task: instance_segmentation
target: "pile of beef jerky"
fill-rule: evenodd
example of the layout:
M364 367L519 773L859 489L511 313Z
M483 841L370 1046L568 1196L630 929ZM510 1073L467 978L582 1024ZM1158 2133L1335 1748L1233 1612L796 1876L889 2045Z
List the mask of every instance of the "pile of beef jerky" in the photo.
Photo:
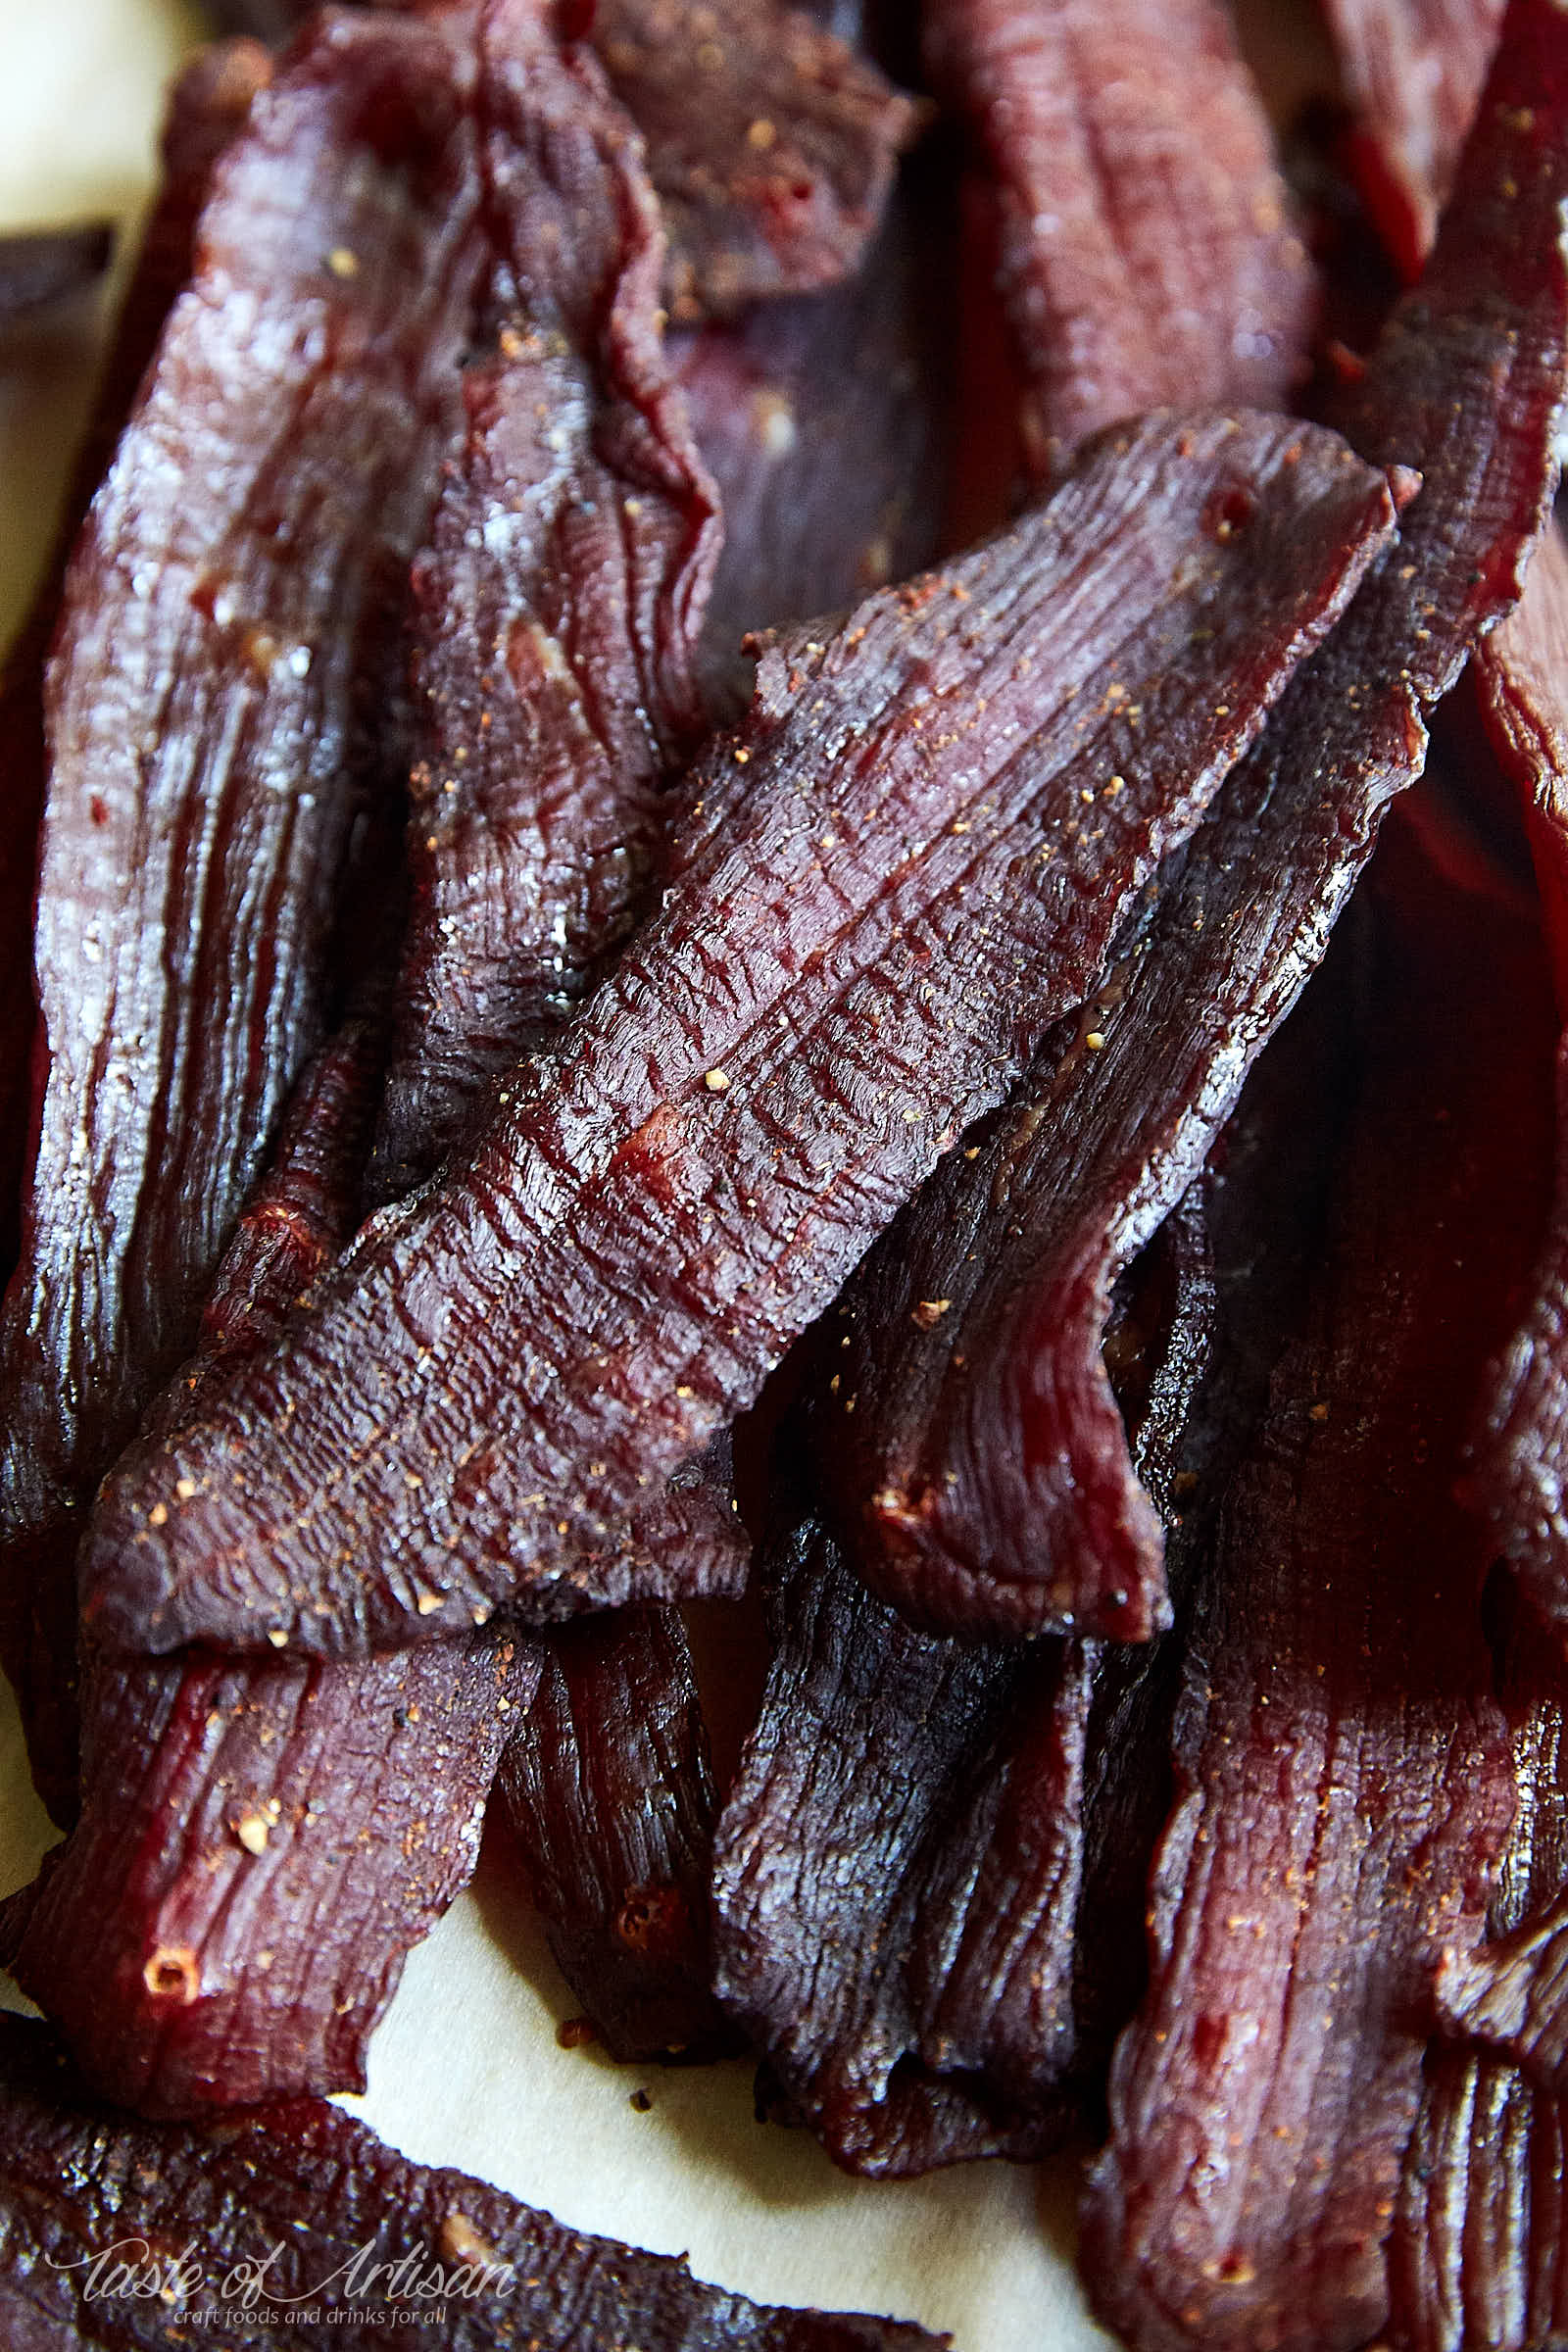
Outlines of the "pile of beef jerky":
M1568 11L1547 0L1329 0L1345 98L1295 128L1289 185L1227 15L1205 0L925 0L920 13L760 0L450 0L311 13L271 0L189 67L170 102L163 191L122 318L61 556L5 677L0 877L0 1640L41 1790L69 1835L0 1913L0 1955L52 2022L0 2031L0 2312L20 2344L181 2342L179 2245L219 2249L323 2344L383 2324L391 2290L350 2291L359 2250L420 2240L453 2344L809 2348L933 2341L892 2322L768 2312L389 2152L320 2099L355 2086L405 1958L470 1876L492 1788L574 1994L617 2057L756 2053L760 2106L868 2176L1093 2138L1081 2255L1095 2308L1137 2350L1520 2352L1568 2337L1568 555L1551 514L1568 374ZM766 1683L729 1786L715 1771L682 1605L754 1580L766 1613ZM145 2294L92 2292L92 2256L118 2232L166 2266Z

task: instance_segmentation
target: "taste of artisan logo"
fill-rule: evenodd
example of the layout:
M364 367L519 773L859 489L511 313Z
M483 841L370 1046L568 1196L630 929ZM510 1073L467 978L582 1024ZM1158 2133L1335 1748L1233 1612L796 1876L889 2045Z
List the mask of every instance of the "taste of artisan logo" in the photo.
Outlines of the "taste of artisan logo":
M69 2261L48 2257L51 2269L78 2274L81 2302L158 2302L173 2322L218 2332L368 2321L379 2326L429 2327L447 2324L449 2304L508 2296L516 2281L514 2266L498 2258L466 2215L455 2211L442 2223L437 2249L421 2242L399 2254L388 2254L372 2236L335 2267L316 2277L301 2249L279 2240L263 2254L239 2258L218 2274L192 2241L172 2253L137 2235Z

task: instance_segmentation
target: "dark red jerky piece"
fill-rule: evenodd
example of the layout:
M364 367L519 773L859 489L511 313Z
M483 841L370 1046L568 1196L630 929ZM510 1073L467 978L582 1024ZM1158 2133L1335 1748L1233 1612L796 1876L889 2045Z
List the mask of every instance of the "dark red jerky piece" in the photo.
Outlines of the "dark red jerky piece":
M1082 1648L1048 1642L1025 1649L955 1644L915 1634L858 1585L821 1530L808 1521L783 1537L764 1567L773 1656L762 1711L720 1822L714 1857L716 1984L721 2002L762 2053L784 2114L808 2123L840 2166L868 2176L899 2177L983 2155L1036 2156L1058 2142L1076 2116L1076 2098L1062 2086L1074 2056L1071 1975L1081 1837L1078 1818L1092 1665Z
M1222 12L1208 0L1186 0L1176 13L1152 0L1060 0L1023 9L1006 0L933 0L924 33L929 72L973 127L999 188L1004 294L1028 383L1025 451L1036 479L1055 475L1076 445L1104 423L1166 402L1232 401L1283 407L1302 368L1314 301L1314 277L1273 161L1268 125Z
M1560 1642L1568 1625L1568 1521L1562 1492L1564 1446L1568 1440L1568 1047L1559 1047L1557 1182L1552 1216L1514 1331L1489 1381L1467 1493L1485 1515L1534 1612ZM1489 730L1502 770L1521 805L1544 911L1560 1005L1568 1005L1568 550L1555 528L1541 543L1519 609L1483 647L1475 672Z
M397 781L402 751L379 739L389 583L427 521L470 299L473 179L459 112L458 60L440 33L409 19L328 19L253 107L248 126L220 160L197 236L197 274L169 318L156 363L73 559L45 704L53 765L44 828L35 956L46 1073L21 1268L0 1332L7 1413L0 1494L8 1581L43 1616L68 1574L75 1512L160 1382L191 1345L202 1298L301 1063L319 1037L342 861L364 800ZM14 1631L7 1651L27 1698L38 1671Z
M747 1743L715 1846L714 1892L718 1991L762 2054L766 2099L787 2120L808 2122L838 2162L857 2172L894 2177L979 2155L1039 2155L1069 2129L1139 1991L1143 1870L1162 1817L1138 1792L1159 1789L1169 1703L1141 1695L1148 1653L1107 1658L1084 1643L964 1644L919 1636L858 1586L827 1537L806 1520L772 1547L768 1611L773 1655L760 1719ZM1180 1457L1213 1303L1197 1222L1176 1218L1118 1328L1143 1464L1167 1498ZM1084 1920L1086 1852L1102 1915Z
M1409 278L1418 275L1449 190L1494 52L1505 0L1325 0L1324 12L1337 51L1348 96L1358 113L1360 134L1356 161L1364 196L1390 251Z
M734 1573L734 1541L674 1553L640 1541L674 1470L740 1410L958 1129L996 1102L1054 1015L1084 993L1150 868L1190 830L1298 662L1332 622L1390 527L1386 489L1330 439L1276 419L1155 417L1098 447L1048 507L948 569L868 599L829 640L786 639L763 658L748 728L701 767L662 908L572 1030L561 1063L521 1063L473 1156L415 1202L375 1219L278 1349L239 1375L204 1424L164 1448L134 1450L106 1487L85 1564L84 1605L111 1645L163 1649L196 1638L258 1646L275 1633L327 1655L436 1634L514 1595L531 1620L719 1587ZM1216 535L1214 502L1247 501L1247 528ZM1136 779L1122 795L1086 804L1112 773Z
M597 0L591 35L618 97L635 118L647 143L649 168L671 237L666 295L675 321L733 310L754 298L813 290L852 272L863 258L890 192L896 156L914 134L920 111L872 65L799 9L763 0Z
M502 1804L526 1857L531 1891L558 1962L613 2057L708 2056L726 2036L711 2000L708 1881L716 1806L707 1740L688 1643L677 1611L647 1608L565 1627L542 1646L544 1669L538 1695L506 1745L499 1785Z
M409 841L414 895L378 1155L377 1190L390 1197L426 1175L457 1136L480 1089L579 1001L639 911L668 818L662 780L705 731L693 664L720 531L716 499L662 352L658 307L663 237L634 131L587 51L560 52L537 6L514 0L482 18L476 102L498 350L466 369L466 439L447 474L428 550L415 566L417 742Z
M75 533L108 464L171 306L190 273L191 237L217 155L243 121L253 97L269 76L268 60L252 42L236 42L207 51L183 72L172 91L162 140L163 180L115 331L48 570L0 675L0 739L6 747L5 813L0 820L0 1283L9 1278L17 1256L20 1191L30 1133L28 1106L34 1015L31 926L45 769L42 671L58 615L65 567Z
M917 2327L864 2316L769 2309L691 2278L685 2263L577 2233L470 2176L413 2165L341 2111L315 2100L284 2102L208 2132L125 2119L82 2091L44 2028L11 2017L0 2019L0 2204L5 2226L0 2310L10 2344L41 2352L161 2352L178 2337L170 2300L91 2292L93 2258L129 2236L144 2239L162 2282L186 2264L172 2308L225 2309L220 2286L231 2276L261 2280L255 2308L286 2318L289 2339L314 2348L378 2344L416 2312L441 2309L440 2343L461 2352L912 2352L949 2343ZM245 2310L236 2286L226 2306L240 2322Z
M527 1706L538 1675L538 1653L527 1645L472 1637L346 1667L304 1661L230 1663L203 1656L129 1667L99 1660L84 1683L83 1811L68 1844L46 1859L39 1883L8 1905L0 1933L14 1976L61 2027L85 2077L105 2095L147 2114L188 2116L318 2088L364 2089L368 2039L394 1993L408 1948L426 1935L472 1874L488 1791L514 1709Z
M1568 184L1568 42L1543 64L1546 11L1521 8L1513 22L1453 208L1422 286L1397 309L1357 391L1354 436L1367 457L1420 466L1426 486L1402 516L1400 548L1365 585L1342 627L1294 682L1258 747L1230 779L1178 869L1161 875L1157 908L1125 942L1120 967L1083 1012L1066 1051L1054 1040L972 1161L956 1154L861 1269L847 1303L853 1339L841 1371L839 1411L824 1450L835 1512L873 1587L924 1625L995 1635L1055 1626L1142 1639L1165 1620L1159 1523L1136 1483L1100 1350L1110 1283L1201 1163L1250 1065L1313 968L1373 845L1385 806L1421 771L1426 711L1450 685L1474 638L1512 602L1553 480L1555 421L1568 348L1568 290L1551 222ZM1521 124L1517 94L1535 83L1535 113Z
M725 535L704 636L703 666L710 701L739 712L750 695L754 666L741 650L745 634L839 611L871 590L930 564L939 552L953 440L950 375L956 335L941 256L950 251L948 226L924 188L897 199L869 259L855 280L823 294L761 304L740 318L674 338L672 355L698 442L722 494Z
M1505 1294L1532 1243L1519 1173L1544 1136L1549 1021L1538 934L1424 865L1401 831L1385 846L1380 966L1367 1008L1358 1102L1307 1326L1276 1374L1266 1434L1228 1497L1215 1561L1200 1597L1174 1742L1178 1799L1153 1869L1150 1994L1118 2048L1109 2085L1113 2134L1086 2196L1083 2259L1097 2310L1136 2347L1246 2345L1248 2352L1348 2352L1374 2337L1389 2307L1384 2245L1421 2095L1423 2050L1439 1958L1477 1939L1513 1811L1513 1771L1479 1617L1486 1554L1451 1495L1451 1464Z
M96 221L64 228L12 231L0 235L0 330L85 291L103 277L113 250L113 227L108 221Z
M1566 2112L1560 2099L1537 2090L1506 2061L1435 2044L1428 2056L1421 2116L1407 2151L1388 2256L1392 2305L1389 2338L1399 2352L1462 2352L1473 2344L1496 2352L1543 2352L1568 2328L1568 2260L1563 2192ZM1506 1936L1557 1894L1568 1872L1568 1753L1556 1675L1517 1598L1505 1610L1500 1690L1511 1721L1518 1812L1488 1918L1493 1936Z

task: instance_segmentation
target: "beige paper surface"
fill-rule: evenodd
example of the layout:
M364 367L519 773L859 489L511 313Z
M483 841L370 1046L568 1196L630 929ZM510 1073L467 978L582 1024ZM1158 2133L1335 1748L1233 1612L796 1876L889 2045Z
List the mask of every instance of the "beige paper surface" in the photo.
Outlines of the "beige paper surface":
M952 2331L958 2352L1081 2352L1110 2342L1089 2322L1069 2259L1075 2167L970 2166L899 2186L852 2181L805 2135L755 2123L747 2064L680 2071L618 2069L596 2050L562 2051L554 2028L576 2007L557 1977L534 1923L492 1859L433 1936L412 1957L401 1991L373 2045L368 2096L345 2102L413 2158L470 2170L569 2222L664 2252L688 2252L696 2274L767 2300L885 2311ZM166 0L0 0L0 226L41 224L102 212L129 220L150 185L162 83L199 29L197 17ZM66 322L32 334L11 369L0 362L0 638L14 628L42 557L85 407L99 305L85 304ZM52 1834L29 1788L15 1715L0 1685L0 1892L26 1882ZM642 2086L654 2099L646 2114L628 2104Z

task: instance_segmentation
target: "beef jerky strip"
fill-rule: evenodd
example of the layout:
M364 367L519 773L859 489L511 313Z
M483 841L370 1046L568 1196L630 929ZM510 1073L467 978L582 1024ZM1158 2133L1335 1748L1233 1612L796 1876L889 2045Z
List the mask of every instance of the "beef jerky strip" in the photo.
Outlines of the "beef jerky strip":
M743 1407L958 1128L996 1102L1052 1018L1084 993L1151 867L1191 829L1297 663L1336 616L1391 526L1387 488L1330 438L1272 419L1158 416L1102 442L1047 507L949 568L868 599L830 639L786 638L764 657L746 729L700 767L661 910L573 1028L561 1064L519 1064L471 1158L416 1201L375 1221L275 1352L241 1374L198 1430L131 1456L105 1489L86 1565L85 1605L110 1645L166 1648L195 1638L261 1645L276 1636L328 1655L435 1634L514 1596L531 1619L720 1585L734 1554L654 1556L638 1529L668 1526L670 1473ZM1214 517L1240 495L1252 516L1245 531L1218 532Z
M1341 65L1347 92L1360 119L1358 172L1368 206L1396 262L1411 279L1418 274L1445 204L1489 69L1504 11L1504 0L1324 0L1324 11Z
M801 10L770 0L597 0L591 33L617 94L635 118L647 141L649 168L671 234L666 295L675 320L730 311L758 297L814 290L852 272L864 256L890 192L896 156L916 130L920 111L870 64Z
M243 122L252 99L269 75L268 60L254 43L241 41L205 52L179 75L171 96L162 138L163 180L114 334L50 565L0 677L0 744L4 745L4 813L0 820L0 1284L9 1278L16 1260L23 1163L31 1137L28 1102L33 1026L32 913L46 765L43 707L43 666L58 617L62 584L70 548L109 461L170 308L190 274L192 233L218 153Z
M47 1071L20 1268L0 1325L0 1380L7 1401L0 1493L13 1666L27 1704L61 1665L62 1632L47 1617L67 1586L78 1506L193 1337L202 1298L299 1066L319 1034L340 870L358 809L401 763L379 733L394 635L387 591L426 523L445 444L472 274L473 178L458 102L456 55L440 32L407 18L326 19L254 106L249 124L219 165L197 237L197 275L170 317L152 371L72 562L45 704L52 766L43 841L35 959ZM27 1657L27 1613L44 1632L44 1660Z
M108 221L95 221L67 228L17 230L0 233L0 330L86 290L103 276L113 249L113 227Z
M1249 2352L1348 2352L1373 2338L1389 2306L1385 2255L1404 2148L1417 2120L1434 1976L1444 1951L1476 1941L1514 1806L1511 1761L1480 1621L1485 1550L1451 1495L1451 1463L1505 1298L1531 1248L1533 1148L1544 1154L1550 1024L1538 933L1428 868L1400 827L1384 847L1380 969L1367 1005L1359 1099L1306 1327L1277 1372L1266 1433L1228 1497L1215 1558L1197 1609L1174 1744L1178 1800L1156 1857L1151 1922L1151 1988L1111 2069L1112 2136L1087 2191L1082 2257L1098 2311L1137 2348L1245 2345Z
M1389 2339L1398 2352L1543 2352L1568 2332L1568 2237L1563 2193L1568 2113L1559 2097L1536 2089L1505 2060L1435 2044L1428 2056L1422 2112L1405 2157L1389 2254L1392 2306ZM1488 1917L1491 1935L1504 1936L1556 1896L1568 1875L1568 1755L1560 1697L1560 1680L1516 1595L1501 1602L1501 1695L1512 1722L1518 1812Z
M1470 1488L1537 1616L1561 1640L1568 1629L1568 1518L1563 1495L1564 1446L1568 1439L1568 1044L1559 1048L1557 1195L1543 1250L1511 1339L1490 1381ZM1568 1008L1568 548L1553 529L1540 548L1520 607L1482 651L1476 676L1493 744L1523 805L1556 972L1559 1004Z
M480 171L497 272L490 291L497 350L465 369L467 438L436 509L430 549L416 565L416 674L419 726L410 836L414 896L378 1152L377 1191L385 1198L423 1178L453 1145L484 1083L559 1025L623 938L642 903L668 819L667 777L704 732L693 659L721 536L716 494L699 457L662 345L658 301L664 241L631 122L609 95L591 52L559 50L537 3L489 7L479 30Z
M1100 1348L1111 1280L1193 1178L1253 1057L1298 993L1365 861L1387 803L1421 771L1426 712L1448 688L1472 641L1513 601L1554 474L1556 422L1568 351L1568 283L1552 224L1568 185L1568 47L1547 6L1518 11L1440 245L1421 286L1397 310L1357 391L1353 437L1367 458L1420 466L1427 487L1402 518L1400 552L1366 584L1343 627L1294 683L1258 748L1229 780L1207 821L1063 1053L1054 1040L990 1140L949 1160L929 1190L866 1261L847 1302L850 1344L826 1416L825 1471L837 1518L873 1587L923 1626L993 1635L1056 1627L1144 1639L1166 1619L1158 1519L1138 1489Z
M931 563L939 552L953 445L951 358L957 340L949 295L956 274L937 266L952 239L934 189L925 184L897 198L862 272L840 289L758 306L739 320L710 324L673 341L675 364L698 442L721 492L726 534L704 636L703 668L710 702L739 713L750 695L754 666L741 650L745 634L838 611L879 586Z
M9 2342L28 2352L160 2352L196 2334L276 2326L304 2346L372 2345L422 2314L452 2352L911 2352L949 2342L916 2327L868 2317L763 2308L691 2278L685 2263L578 2234L469 2175L413 2165L341 2111L314 2100L279 2104L207 2134L120 2117L82 2092L44 2028L17 2018L0 2018L0 2310Z
M558 1963L613 2057L708 2055L726 2038L711 2005L708 1881L716 1805L707 1741L688 1642L676 1609L645 1608L599 1617L562 1630L540 1645L544 1663L539 1693L506 1747L498 1787L508 1814L525 1846L531 1890Z
M1090 1728L1102 1661L1094 1644L964 1644L916 1634L856 1583L829 1537L808 1517L781 1531L763 1564L772 1655L763 1703L720 1823L713 1865L718 1993L760 2052L778 2110L812 2127L837 2162L855 2172L893 2178L983 2155L1038 2156L1077 2120L1085 2074L1133 2006L1112 2014L1098 2052L1085 2046L1075 2000ZM1160 1340L1145 1408L1153 1446L1179 1441L1198 1373L1211 1291L1195 1265Z
M1313 275L1272 158L1268 126L1222 12L1211 0L1184 0L1176 13L1152 0L1048 0L1026 9L1004 0L932 0L924 37L929 70L975 130L999 186L1004 292L1029 387L1025 417L1026 453L1037 479L1054 475L1077 443L1102 424L1166 401L1235 400L1283 406L1301 367L1313 304Z

